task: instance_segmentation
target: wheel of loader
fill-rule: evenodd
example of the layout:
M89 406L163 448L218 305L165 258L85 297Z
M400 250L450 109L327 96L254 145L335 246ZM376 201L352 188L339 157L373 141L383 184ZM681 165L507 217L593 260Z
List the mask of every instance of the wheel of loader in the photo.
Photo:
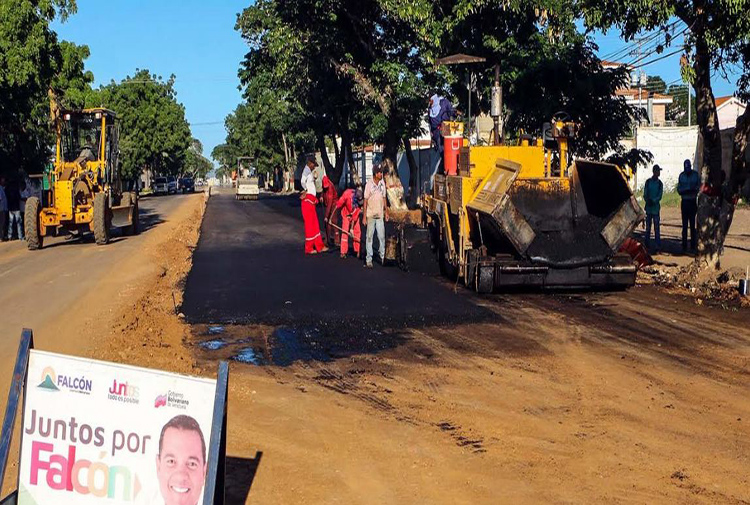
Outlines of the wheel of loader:
M109 210L107 194L99 192L94 197L93 219L94 227L94 237L97 245L104 245L109 242L110 234L110 208Z
M24 228L28 250L34 250L41 249L43 244L43 238L41 234L39 219L41 207L41 204L38 197L28 197L26 204L24 218Z
M490 265L479 265L477 269L476 282L476 291L481 294L489 294L493 292L494 286L494 266Z

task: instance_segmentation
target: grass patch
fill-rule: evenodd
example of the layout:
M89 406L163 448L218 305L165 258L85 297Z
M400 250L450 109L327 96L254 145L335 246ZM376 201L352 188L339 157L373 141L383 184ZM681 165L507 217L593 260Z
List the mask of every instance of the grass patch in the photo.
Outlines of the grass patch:
M681 202L681 196L675 191L670 191L668 192L664 192L660 203L662 208L676 208L680 206ZM643 189L634 193L640 205L644 208L645 202L643 198ZM737 208L748 208L749 205L747 201L741 199L737 204Z
M667 207L679 207L681 202L681 196L675 191L671 191L669 192L664 192L660 203L662 208ZM643 197L643 190L638 190L635 195L638 201L643 208L645 205L645 201Z

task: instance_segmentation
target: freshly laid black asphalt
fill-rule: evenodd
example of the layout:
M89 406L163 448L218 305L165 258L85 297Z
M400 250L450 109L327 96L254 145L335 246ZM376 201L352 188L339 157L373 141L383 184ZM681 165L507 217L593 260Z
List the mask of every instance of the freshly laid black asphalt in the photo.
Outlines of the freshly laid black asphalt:
M303 255L304 238L299 199L295 196L280 197L264 195L257 201L236 201L230 193L211 196L205 215L200 240L194 255L192 272L188 276L182 310L188 322L195 324L249 324L294 325L323 324L380 327L390 327L404 325L428 325L474 321L496 316L476 303L477 298L461 288L455 293L451 284L441 279L401 271L396 266L384 267L377 264L373 269L364 269L362 261L352 257L340 259L337 251L311 256Z

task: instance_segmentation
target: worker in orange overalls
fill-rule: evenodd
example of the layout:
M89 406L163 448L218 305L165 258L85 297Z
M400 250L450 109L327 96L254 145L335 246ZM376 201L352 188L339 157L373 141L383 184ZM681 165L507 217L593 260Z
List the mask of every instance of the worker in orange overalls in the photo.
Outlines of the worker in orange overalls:
M338 198L338 194L335 186L328 176L324 174L322 181L323 191L322 198L325 210L324 219L326 235L326 242L329 247L335 246L335 240L333 224L331 220L336 209L336 203Z
M361 248L361 211L364 199L362 189L347 189L338 200L336 204L336 210L341 210L342 222L341 228L345 231L341 234L340 250L341 258L346 258L348 254L348 246L350 235L353 242L354 253L359 257Z
M320 252L328 251L322 240L320 230L320 225L316 209L318 201L316 193L315 179L312 170L318 164L313 157L308 157L301 178L302 192L300 196L302 213L305 231L305 254L316 254Z

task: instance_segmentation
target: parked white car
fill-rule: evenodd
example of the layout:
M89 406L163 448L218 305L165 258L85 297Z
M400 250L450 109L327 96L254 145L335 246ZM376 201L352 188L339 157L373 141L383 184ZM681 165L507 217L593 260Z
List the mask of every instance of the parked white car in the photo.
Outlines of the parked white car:
M169 186L168 181L166 177L158 177L154 179L153 186L153 190L154 194L159 195L164 195L169 194Z

